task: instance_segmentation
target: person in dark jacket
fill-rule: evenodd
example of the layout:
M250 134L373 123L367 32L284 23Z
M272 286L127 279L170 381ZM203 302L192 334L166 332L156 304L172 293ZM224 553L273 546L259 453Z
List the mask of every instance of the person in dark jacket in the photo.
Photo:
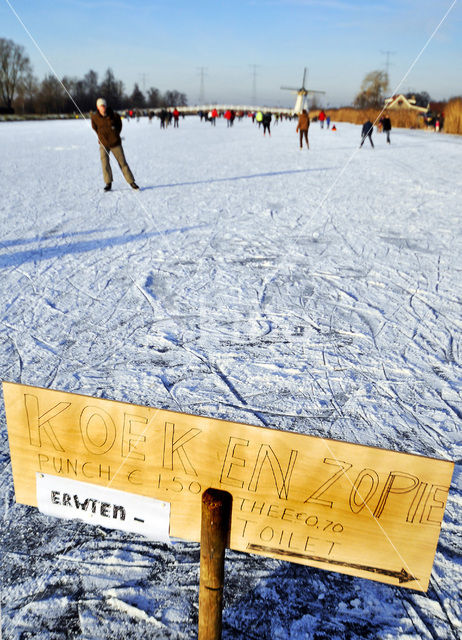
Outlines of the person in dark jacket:
M272 116L270 112L265 112L263 115L262 119L263 129L263 134L266 135L266 131L268 131L269 135L271 135L270 126L272 118Z
M382 120L382 124L383 130L386 134L386 137L387 143L391 144L390 143L390 134L392 127L390 118L386 115Z
M104 180L105 184L104 191L111 191L113 178L109 157L110 151L114 155L126 180L134 190L140 189L135 181L134 177L126 161L121 142L120 134L122 127L122 122L120 116L108 107L105 99L99 98L96 103L97 111L93 113L91 119L92 127L97 134L100 147L100 155Z
M372 147L374 148L374 145L372 139L373 128L373 124L368 120L363 124L361 136L362 138L360 146L361 148L366 138L368 136Z

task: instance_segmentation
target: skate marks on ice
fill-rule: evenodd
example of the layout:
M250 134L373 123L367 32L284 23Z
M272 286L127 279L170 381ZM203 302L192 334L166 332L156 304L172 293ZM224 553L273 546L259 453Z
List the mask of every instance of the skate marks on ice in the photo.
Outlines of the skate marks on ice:
M124 144L140 185L157 185L140 195L151 219L139 212L132 193L101 194L100 170L93 145L81 153L60 151L56 163L37 154L38 177L20 154L17 137L6 139L9 157L31 176L25 188L8 166L6 177L12 186L1 213L3 238L13 243L2 248L0 352L4 379L257 424L267 421L268 426L460 461L461 360L460 199L455 195L461 154L453 145L408 131L402 150L398 130L393 148L366 154L346 173L321 209L317 208L333 179L335 169L357 143L359 128L343 124L339 140L313 128L310 152L300 158L292 125L276 127L268 147L250 128L209 132L187 119L182 135L181 174L178 174L178 139L131 122ZM2 430L2 590L3 637L63 638L66 626L85 638L193 638L196 631L199 554L196 545L178 545L172 550L121 534L53 521L13 503L7 443ZM403 594L394 588L236 553L227 565L229 589L225 596L225 638L302 637L315 630L319 638L380 638L405 634L411 638L456 637L461 614L456 591L461 580L459 523L461 475L456 467L428 595ZM48 146L67 146L48 122L40 139ZM82 143L80 123L65 123L70 145ZM114 247L102 244L108 236L117 239ZM80 252L53 248L68 243ZM37 236L37 244L15 242ZM161 229L176 230L162 240Z
M130 536L113 536L111 532L98 528L82 528L78 537L62 523L50 526L43 520L30 513L23 523L24 540L22 551L10 550L8 543L4 544L2 571L4 593L14 589L17 594L13 607L3 605L9 615L3 619L2 637L11 640L35 639L44 640L77 637L106 640L108 635L119 640L123 638L188 638L183 629L197 625L197 612L193 604L197 598L197 568L199 560L197 547L180 545L174 550L166 545L152 545L141 539L137 540ZM38 526L41 532L39 539L34 532ZM56 571L49 573L50 564L56 566ZM47 536L54 544L46 544Z

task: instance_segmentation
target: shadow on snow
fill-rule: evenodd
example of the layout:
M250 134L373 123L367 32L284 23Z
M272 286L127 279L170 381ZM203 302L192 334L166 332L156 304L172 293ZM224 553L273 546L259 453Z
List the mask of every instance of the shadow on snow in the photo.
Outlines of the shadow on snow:
M294 174L308 173L332 170L337 167L320 167L322 168L302 169L278 171L247 175L221 178L215 178L200 180L156 185L144 187L140 190L144 191L156 189L197 185L236 181L259 178L263 178Z
M35 262L62 257L65 255L73 255L102 249L111 248L155 237L167 236L173 233L182 233L191 230L203 227L208 225L201 224L188 227L179 227L160 231L142 232L134 234L127 234L106 238L86 240L82 240L75 242L52 246L40 246L34 249L24 250L8 253L0 254L0 268L17 267L28 262ZM29 239L24 240L16 239L1 244L5 245L14 246L23 243L31 243L35 241ZM77 235L78 234L63 234L57 237L63 239ZM38 238L34 240L38 242L48 239L46 238Z

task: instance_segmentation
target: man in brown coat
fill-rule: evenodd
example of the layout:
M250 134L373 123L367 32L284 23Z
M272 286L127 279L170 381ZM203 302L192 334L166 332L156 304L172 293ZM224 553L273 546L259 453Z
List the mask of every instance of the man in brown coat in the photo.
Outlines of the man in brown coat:
M300 148L304 147L303 146L303 138L305 139L307 148L309 149L308 136L308 131L310 123L310 119L307 110L303 109L302 113L299 114L298 124L296 131L299 132L300 138Z
M121 142L120 134L122 127L122 122L120 116L111 109L103 98L99 98L96 103L97 111L93 113L91 119L92 127L96 132L100 146L100 153L104 182L105 180L105 191L110 191L112 186L113 177L109 159L109 153L112 152L118 163L126 180L133 189L139 189L125 158Z

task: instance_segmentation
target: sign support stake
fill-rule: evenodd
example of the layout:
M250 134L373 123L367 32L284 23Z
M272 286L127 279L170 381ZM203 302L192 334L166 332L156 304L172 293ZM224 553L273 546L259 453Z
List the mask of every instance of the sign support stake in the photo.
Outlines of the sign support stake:
M199 613L199 629L198 640L220 640L222 628L222 603L223 599L225 550L229 541L232 501L232 496L227 492L214 489L209 489L204 492L202 499L200 562Z

